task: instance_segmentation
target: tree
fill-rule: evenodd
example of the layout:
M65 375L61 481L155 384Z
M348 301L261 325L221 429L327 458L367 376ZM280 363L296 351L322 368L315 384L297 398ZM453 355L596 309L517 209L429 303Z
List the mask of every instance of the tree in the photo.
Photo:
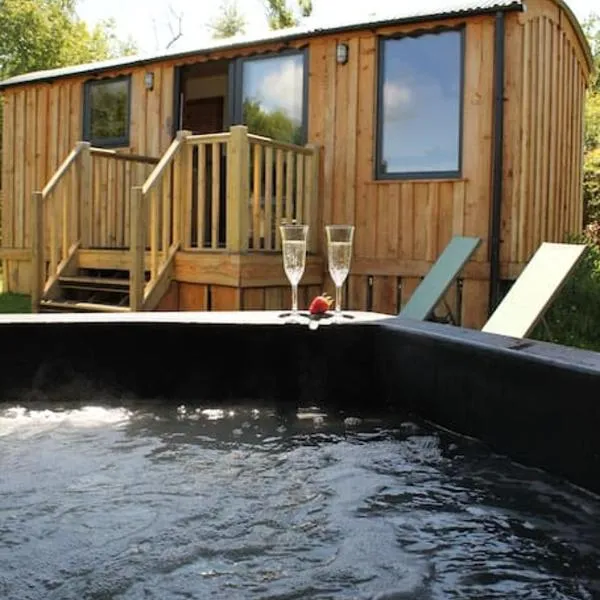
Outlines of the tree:
M585 210L585 224L600 222L600 17L592 15L583 25L591 47L596 70L592 75L586 103L583 178L583 190Z
M136 49L131 41L122 42L115 36L115 24L112 20L101 22L91 30L77 15L76 10L77 0L0 0L0 80L28 72L84 63L134 53ZM2 104L0 95L0 157L2 145Z
M218 16L207 26L212 30L214 39L221 39L231 37L240 34L245 33L246 19L244 15L240 10L237 0L223 0L220 6Z
M105 21L90 30L87 26L76 14L76 0L0 0L0 71L0 79L32 71L47 69L97 60L134 52L135 48L131 42L122 43L116 38L114 21Z
M295 123L283 110L279 109L272 111L265 111L258 100L245 99L243 105L243 122L247 125L249 132L279 141L297 144L302 144L302 129L300 123Z
M269 27L274 30L297 26L300 20L294 11L288 5L287 0L265 0L265 5ZM312 14L313 7L312 0L296 0L300 17L305 18Z

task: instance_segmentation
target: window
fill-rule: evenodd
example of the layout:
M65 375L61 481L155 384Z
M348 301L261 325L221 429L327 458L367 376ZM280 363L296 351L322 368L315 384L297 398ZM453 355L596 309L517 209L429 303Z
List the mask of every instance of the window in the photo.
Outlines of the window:
M84 139L98 146L129 146L130 108L130 77L124 77L111 79L90 81L85 84L84 101L84 122L83 131Z
M304 144L306 136L305 116L306 102L305 52L295 52L280 55L242 60L240 64L241 88L239 92L241 96L237 110L237 120L248 126L249 132L284 142Z
M461 170L461 140L463 80L463 30L447 30L442 32L424 33L417 36L385 39L380 42L380 60L378 88L377 178L406 178L459 177Z

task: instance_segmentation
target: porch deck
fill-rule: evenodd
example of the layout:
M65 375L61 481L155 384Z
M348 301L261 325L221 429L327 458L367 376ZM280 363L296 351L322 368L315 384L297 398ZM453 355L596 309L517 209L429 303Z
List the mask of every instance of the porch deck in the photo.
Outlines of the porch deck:
M285 219L310 224L312 232L317 230L319 154L315 147L288 144L249 134L245 126L234 126L228 132L198 136L181 130L162 158L132 155L91 147L89 143L79 142L43 189L33 193L31 209L32 255L32 304L35 311L64 302L66 280L72 285L90 272L106 280L106 272L121 272L115 281L124 289L118 304L119 311L154 310L161 307L173 281L230 288L238 300L223 308L242 308L241 289L287 285L281 264L278 225ZM317 234L309 240L309 256L303 286L320 286L323 278Z

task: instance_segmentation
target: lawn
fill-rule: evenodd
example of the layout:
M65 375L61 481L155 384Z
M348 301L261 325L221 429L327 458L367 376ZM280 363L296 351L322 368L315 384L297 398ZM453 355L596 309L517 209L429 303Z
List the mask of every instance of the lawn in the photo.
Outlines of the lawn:
M11 293L0 293L0 313L31 313L31 300L30 296L26 295Z

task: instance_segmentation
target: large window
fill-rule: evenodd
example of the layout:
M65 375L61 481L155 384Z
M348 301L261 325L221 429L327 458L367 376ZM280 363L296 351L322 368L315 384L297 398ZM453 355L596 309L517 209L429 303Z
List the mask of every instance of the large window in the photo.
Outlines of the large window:
M85 84L84 117L84 124L83 129L84 139L98 146L129 146L130 110L130 77L124 77L111 79L90 81Z
M377 177L382 179L389 178L405 178L458 177L461 171L461 145L463 58L463 30L453 30L392 39L385 39L380 42L380 59L378 89Z
M305 143L306 134L305 117L306 91L305 68L305 55L303 51L274 56L246 59L241 62L241 94L237 118L248 127L249 132L271 138L280 141L301 144Z

